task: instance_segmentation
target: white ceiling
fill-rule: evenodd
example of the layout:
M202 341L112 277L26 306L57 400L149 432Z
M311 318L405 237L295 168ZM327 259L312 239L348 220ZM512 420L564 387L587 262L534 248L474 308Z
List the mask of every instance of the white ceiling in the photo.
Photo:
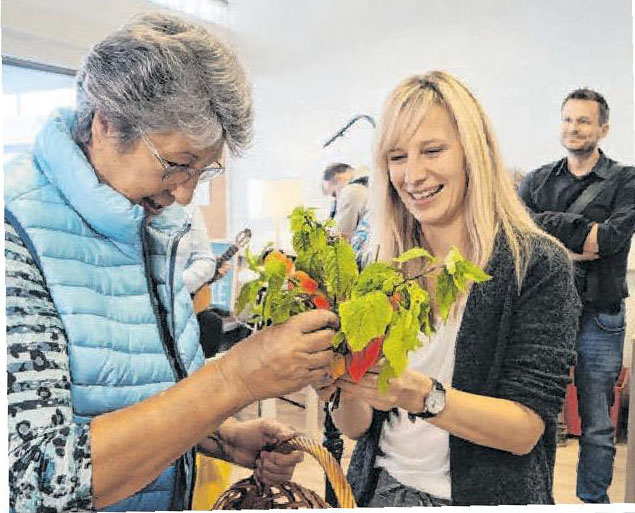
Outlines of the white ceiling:
M79 66L83 56L92 45L136 15L149 10L157 10L158 5L146 0L2 0L2 54L75 69ZM229 37L227 30L223 27L207 23L203 23L224 37Z

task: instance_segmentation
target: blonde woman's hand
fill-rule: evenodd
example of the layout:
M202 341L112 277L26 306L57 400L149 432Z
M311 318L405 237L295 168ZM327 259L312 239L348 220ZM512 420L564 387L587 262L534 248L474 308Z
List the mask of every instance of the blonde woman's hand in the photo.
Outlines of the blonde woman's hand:
M313 386L313 387L320 400L324 402L328 402L336 391L337 387L338 386L334 383L328 385L319 387Z
M378 388L378 379L381 363L380 362L368 370L359 382L355 383L347 376L338 379L336 383L342 390L342 397L349 400L353 399L365 402L377 410L387 411L397 407L413 413L422 411L425 398L432 388L432 382L429 377L407 368L400 377L389 379L389 386L387 392L380 392Z

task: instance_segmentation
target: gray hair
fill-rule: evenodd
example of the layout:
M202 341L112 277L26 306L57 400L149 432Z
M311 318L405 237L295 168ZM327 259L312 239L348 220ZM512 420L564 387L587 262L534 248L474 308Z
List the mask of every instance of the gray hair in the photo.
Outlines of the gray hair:
M90 143L92 122L96 111L112 124L118 132L121 149L127 148L144 132L159 132L180 131L198 148L210 147L223 139L233 154L241 153L251 139L252 119L251 90L244 70L231 50L203 28L173 15L157 12L144 15L111 34L91 49L77 74L77 124L74 136L79 145Z

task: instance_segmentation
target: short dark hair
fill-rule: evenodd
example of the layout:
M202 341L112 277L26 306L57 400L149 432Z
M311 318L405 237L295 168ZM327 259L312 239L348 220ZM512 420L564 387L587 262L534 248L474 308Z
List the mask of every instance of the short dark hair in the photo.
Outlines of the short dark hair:
M325 170L323 176L323 181L331 181L337 175L353 170L352 166L344 163L335 163L328 166Z
M598 104L599 112L599 122L601 126L609 121L609 107L604 97L598 92L588 88L580 88L571 92L566 96L561 105L561 110L568 101L573 99L578 100L583 100L594 101Z

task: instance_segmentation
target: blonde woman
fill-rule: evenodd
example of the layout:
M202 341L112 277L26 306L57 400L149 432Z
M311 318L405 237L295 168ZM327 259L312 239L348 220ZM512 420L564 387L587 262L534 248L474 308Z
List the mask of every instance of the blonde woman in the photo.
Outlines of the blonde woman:
M568 257L562 246L535 226L516 195L504 170L487 116L474 96L451 75L438 71L405 79L388 97L378 129L375 173L371 180L371 236L380 259L386 261L415 245L423 246L442 260L452 245L494 277L488 282L472 285L467 295L459 300L447 324L436 322L437 333L410 357L409 367L401 377L391 380L388 393L377 392L377 372L370 372L357 384L341 379L342 399L334 418L341 431L357 441L348 472L360 506L390 506L553 503L552 488L555 447L556 416L563 401L573 351L579 308Z

